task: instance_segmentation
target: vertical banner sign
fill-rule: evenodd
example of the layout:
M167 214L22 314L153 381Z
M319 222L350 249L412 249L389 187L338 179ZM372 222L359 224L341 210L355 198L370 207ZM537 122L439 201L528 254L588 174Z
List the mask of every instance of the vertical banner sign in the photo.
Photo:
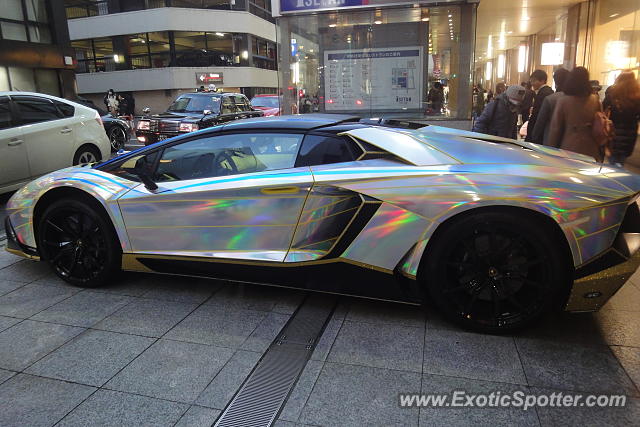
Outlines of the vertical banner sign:
M423 81L422 72L422 47L409 47L366 49L340 50L324 51L325 110L330 111L367 109L380 110L396 110L417 109L421 107L421 98Z

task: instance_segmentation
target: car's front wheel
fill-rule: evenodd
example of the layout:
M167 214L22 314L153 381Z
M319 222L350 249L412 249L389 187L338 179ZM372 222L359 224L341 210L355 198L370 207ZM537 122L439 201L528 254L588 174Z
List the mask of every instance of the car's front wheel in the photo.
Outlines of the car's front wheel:
M49 206L44 212L38 223L38 246L41 257L48 262L59 277L71 284L84 287L96 287L102 285L110 277L120 269L121 261L121 251L118 244L118 239L107 217L94 206L80 199L69 198L57 201Z
M111 145L111 152L117 152L124 147L128 139L127 137L127 133L124 128L115 124L109 131L108 135Z
M500 212L482 212L477 214L471 214L445 225L444 229L435 236L425 255L425 267L421 273L426 282L428 293L437 308L450 320L465 328L488 333L508 333L529 325L566 298L570 277L566 254L561 250L562 246L545 225L525 215L517 216Z

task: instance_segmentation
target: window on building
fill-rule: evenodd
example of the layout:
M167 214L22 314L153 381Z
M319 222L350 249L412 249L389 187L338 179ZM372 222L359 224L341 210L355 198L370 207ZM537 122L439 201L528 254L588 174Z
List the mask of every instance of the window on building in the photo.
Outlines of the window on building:
M9 79L8 71L6 67L0 67L0 91L7 91L11 90Z
M28 0L26 2L27 16L28 20L38 22L44 23L48 22L48 19L46 11L46 0Z
M255 37L253 37L252 44L252 48L253 62L255 67L276 70L277 66L276 47L275 43Z
M4 0L0 2L0 18L19 21L23 21L24 19L22 8L22 0Z
M29 33L31 42L44 43L50 44L52 41L51 34L48 28L44 26L29 25Z
M67 19L71 19L108 14L108 0L65 0L65 7Z
M182 32L176 31L174 34L176 53L176 66L192 66L196 67L217 66L229 66L233 65L233 53L232 34L219 32L208 33L202 32Z
M105 38L92 39L95 64L95 71L113 71L116 69L115 64L114 52L112 39L105 36Z
M161 68L169 66L171 61L169 33L165 31L161 32L154 32L148 33L148 43L150 55L151 68Z
M2 39L10 40L29 41L37 43L52 43L51 33L46 23L48 19L46 12L46 4L45 0L2 0L0 3L0 33ZM26 9L26 16L22 11Z
M47 94L55 96L60 96L60 86L58 76L58 72L55 70L39 69L35 69L35 77L36 85L38 92Z
M34 70L29 68L12 67L8 67L9 73L9 77L11 86L11 90L18 91L24 91L37 92L37 89L35 81Z
M76 54L77 65L76 72L79 73L95 72L95 65L94 56L93 45L91 40L79 40L70 42L72 46L75 50Z
M0 21L0 29L2 33L2 38L8 40L13 40L26 41L28 40L26 31L26 27L22 24L11 22Z

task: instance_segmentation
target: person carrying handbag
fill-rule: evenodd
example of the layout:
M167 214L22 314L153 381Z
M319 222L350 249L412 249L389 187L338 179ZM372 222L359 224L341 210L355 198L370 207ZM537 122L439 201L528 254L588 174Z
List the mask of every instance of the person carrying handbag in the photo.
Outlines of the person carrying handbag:
M548 145L559 148L583 154L592 157L597 161L602 162L605 156L605 147L607 140L602 133L607 124L603 120L602 107L597 96L593 94L589 80L589 74L585 67L576 67L570 73L564 88L565 96L557 100L557 104L552 117L549 132Z

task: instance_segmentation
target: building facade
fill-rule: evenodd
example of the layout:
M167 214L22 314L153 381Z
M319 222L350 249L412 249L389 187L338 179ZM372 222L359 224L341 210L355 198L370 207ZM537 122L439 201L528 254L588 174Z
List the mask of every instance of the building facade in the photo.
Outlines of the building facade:
M177 95L214 83L218 89L243 93L250 97L256 94L275 93L278 88L276 30L269 3L261 0L65 0L71 43L76 51L78 92L100 105L105 92L109 89L134 95L137 113L148 106L152 112L163 112Z
M73 99L76 95L74 53L70 43L64 8L63 0L1 0L0 5L0 91L13 90L40 92Z

